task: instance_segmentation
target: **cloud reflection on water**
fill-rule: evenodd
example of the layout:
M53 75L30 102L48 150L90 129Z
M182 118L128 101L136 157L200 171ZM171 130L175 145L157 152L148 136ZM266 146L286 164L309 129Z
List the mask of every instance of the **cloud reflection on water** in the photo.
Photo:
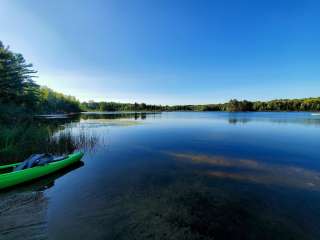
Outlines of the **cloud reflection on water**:
M269 184L288 187L292 187L320 191L320 172L299 167L287 165L283 165L261 162L255 160L230 158L222 156L182 153L169 153L177 159L189 163L209 166L205 170L201 169L200 172L209 176L216 177L253 182L261 184Z

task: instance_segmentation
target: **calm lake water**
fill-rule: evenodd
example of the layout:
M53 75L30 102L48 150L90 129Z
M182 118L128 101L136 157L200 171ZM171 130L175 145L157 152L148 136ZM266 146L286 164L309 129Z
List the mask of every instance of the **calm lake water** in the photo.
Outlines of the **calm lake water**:
M201 239L320 239L320 116L313 116L309 113L207 113L175 112L152 114L86 114L67 122L61 122L65 129L77 135L81 130L96 138L95 146L86 150L82 163L64 171L24 186L0 193L0 239Z

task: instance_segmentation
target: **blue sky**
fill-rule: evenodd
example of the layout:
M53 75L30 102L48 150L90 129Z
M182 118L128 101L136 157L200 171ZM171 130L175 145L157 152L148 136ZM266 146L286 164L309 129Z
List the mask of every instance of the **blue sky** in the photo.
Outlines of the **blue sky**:
M38 83L77 97L81 100L99 100L129 102L143 102L161 104L193 104L224 102L232 98L255 100L257 99L288 98L320 96L320 1L296 0L219 0L100 0L58 0L52 1L30 0L1 0L0 11L0 40L14 51L22 53L28 61L33 63L38 72Z

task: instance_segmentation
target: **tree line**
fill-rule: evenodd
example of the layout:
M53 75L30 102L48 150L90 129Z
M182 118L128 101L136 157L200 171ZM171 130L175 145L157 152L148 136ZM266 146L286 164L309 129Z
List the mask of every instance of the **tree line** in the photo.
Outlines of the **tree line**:
M150 105L143 103L127 103L107 102L103 102L105 101L99 102L90 101L88 102L82 102L80 106L83 111L163 111L163 107L160 105Z
M33 68L32 64L26 62L22 54L13 52L0 41L0 121L23 117L41 113L67 113L85 111L158 111L233 111L320 111L320 97L316 98L292 99L284 99L268 101L249 101L245 100L241 101L234 99L226 103L218 104L194 105L176 105L172 106L164 105L153 105L142 103L96 102L92 101L80 103L75 97L65 95L48 88L39 86L34 80L37 72Z
M244 111L320 111L320 97L316 98L292 99L283 99L267 101L249 101L245 100L241 101L234 99L226 103L218 104L194 105L175 105L171 106L165 105L150 105L143 103L133 103L135 104L127 103L105 102L96 102L92 101L86 102L81 103L81 108L85 111L227 111L231 112Z
M41 87L34 81L37 72L34 70L32 64L26 62L22 54L11 51L9 47L5 46L0 40L0 112L1 116L0 120L5 120L29 116L35 113L45 113L68 112L80 112L80 102L73 97L58 93L46 87Z

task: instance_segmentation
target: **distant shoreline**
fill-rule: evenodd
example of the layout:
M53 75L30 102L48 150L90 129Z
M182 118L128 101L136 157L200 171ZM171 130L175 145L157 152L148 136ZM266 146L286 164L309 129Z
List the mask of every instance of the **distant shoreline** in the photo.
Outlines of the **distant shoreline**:
M226 103L210 104L188 105L153 105L142 103L128 103L106 102L96 102L92 101L86 102L81 102L80 107L83 111L96 112L105 112L120 111L139 112L143 111L152 112L157 111L161 112L176 111L194 111L198 112L209 111L240 112L310 112L320 112L320 97L312 97L314 98L290 99L281 99L266 101L250 101L244 100L240 101L236 99L233 99Z

